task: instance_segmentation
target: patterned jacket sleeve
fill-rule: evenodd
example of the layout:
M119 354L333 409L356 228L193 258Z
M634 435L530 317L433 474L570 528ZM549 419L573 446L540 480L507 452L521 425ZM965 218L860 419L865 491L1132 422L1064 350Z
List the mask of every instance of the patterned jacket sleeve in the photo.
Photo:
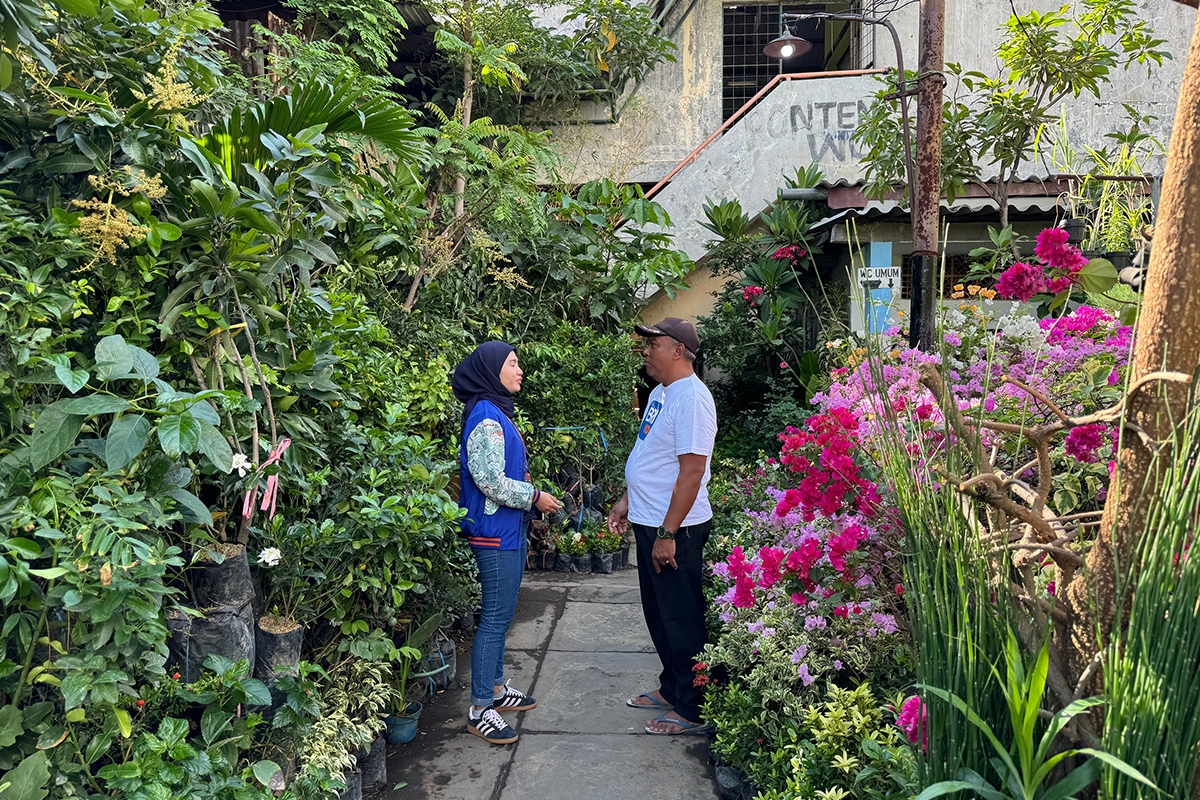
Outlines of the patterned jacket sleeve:
M483 419L466 439L467 465L472 478L487 500L485 513L495 513L494 505L529 510L532 506L536 490L531 483L513 479L505 475L505 443L503 430L499 422L491 419Z

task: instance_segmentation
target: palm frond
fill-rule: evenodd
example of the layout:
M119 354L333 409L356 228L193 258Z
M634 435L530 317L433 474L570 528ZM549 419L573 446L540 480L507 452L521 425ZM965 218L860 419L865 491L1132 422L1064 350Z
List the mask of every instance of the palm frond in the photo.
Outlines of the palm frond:
M275 98L244 110L238 109L205 136L201 143L219 159L228 174L239 184L249 179L244 164L261 170L272 158L261 139L265 133L272 132L285 136L294 135L314 126L323 125L325 135L342 135L366 138L387 149L401 161L423 163L428 153L422 138L413 130L413 118L403 107L384 97L366 95L354 81L338 81L336 85L317 78L310 78L297 83L290 95Z

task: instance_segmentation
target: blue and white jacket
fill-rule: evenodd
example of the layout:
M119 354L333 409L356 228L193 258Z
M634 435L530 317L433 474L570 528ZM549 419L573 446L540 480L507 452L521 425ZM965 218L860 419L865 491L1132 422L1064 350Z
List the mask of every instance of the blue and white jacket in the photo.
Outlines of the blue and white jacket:
M502 410L488 400L481 400L474 407L466 423L460 452L461 486L459 505L467 511L466 518L459 522L463 533L472 547L488 547L506 550L516 550L524 546L524 524L540 493L525 478L528 470L526 449L517 428Z

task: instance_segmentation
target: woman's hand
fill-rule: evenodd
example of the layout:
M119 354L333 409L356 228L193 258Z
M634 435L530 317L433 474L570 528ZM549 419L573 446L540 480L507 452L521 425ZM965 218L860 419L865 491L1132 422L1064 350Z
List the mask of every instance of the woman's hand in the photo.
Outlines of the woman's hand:
M543 491L540 495L536 504L536 508L543 513L553 513L558 511L562 508L562 504L552 495Z

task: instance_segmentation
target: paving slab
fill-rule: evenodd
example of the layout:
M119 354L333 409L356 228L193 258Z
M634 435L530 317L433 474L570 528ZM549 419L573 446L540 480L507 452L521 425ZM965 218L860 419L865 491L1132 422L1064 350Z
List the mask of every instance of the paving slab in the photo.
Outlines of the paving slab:
M388 791L401 782L409 785L391 795L396 800L463 800L467 798L491 798L500 776L512 759L512 748L492 746L465 731L465 715L470 699L470 640L458 652L458 675L453 687L437 695L422 712L415 741L405 744L388 746ZM514 686L527 687L533 684L539 661L529 653L510 650L506 654L506 678L512 678ZM526 714L511 715L518 728L522 726L521 720Z
M563 587L539 585L522 585L519 596L517 609L506 640L507 650L539 650L547 645L552 628L561 608L566 602L568 589Z
M639 606L630 604L580 603L568 602L557 624L549 646L550 651L614 652L653 652L653 647Z
M567 652L551 651L545 655L535 688L538 708L528 713L523 723L523 732L536 733L643 734L646 722L661 713L625 707L626 699L657 686L661 663L656 654L617 652Z
M541 734L525 736L516 746L513 763L500 795L500 800L706 800L718 797L707 761L708 747L705 737L666 737L615 735L592 736Z
M616 603L625 604L636 604L640 606L641 598L640 587L635 583L631 586L623 585L608 585L597 582L566 588L570 602Z

